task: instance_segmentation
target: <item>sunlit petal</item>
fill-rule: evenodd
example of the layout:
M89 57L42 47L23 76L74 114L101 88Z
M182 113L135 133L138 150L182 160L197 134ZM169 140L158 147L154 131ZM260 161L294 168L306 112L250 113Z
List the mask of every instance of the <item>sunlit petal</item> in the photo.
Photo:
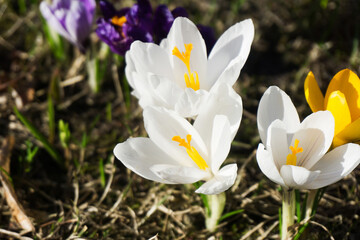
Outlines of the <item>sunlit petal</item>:
M305 80L304 86L305 96L308 103L310 107L313 112L324 110L324 97L320 89L312 72L309 72L306 79Z
M330 94L330 95L327 102L326 109L330 111L333 115L335 120L335 129L334 134L336 135L340 132L347 126L351 123L351 114L345 97L344 94L339 91L335 91Z

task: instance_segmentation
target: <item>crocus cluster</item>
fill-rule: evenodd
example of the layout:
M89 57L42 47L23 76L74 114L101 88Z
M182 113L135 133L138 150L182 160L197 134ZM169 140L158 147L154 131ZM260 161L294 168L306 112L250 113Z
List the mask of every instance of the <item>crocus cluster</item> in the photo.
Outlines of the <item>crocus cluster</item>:
M85 50L84 42L90 33L95 11L96 4L94 0L54 0L50 6L46 1L41 2L40 6L40 10L43 16L49 25L54 30L80 49L83 53Z
M170 11L166 5L159 5L154 12L148 0L139 0L130 8L124 8L117 11L112 4L105 0L101 0L99 4L103 17L98 19L96 32L100 39L107 44L113 52L122 55L124 55L134 41L138 40L142 42L151 42L160 43L161 40L166 37L175 18L182 16L183 17L189 16L184 8L178 7L171 11ZM201 30L209 48L211 48L215 41L215 37L211 28L203 26L199 26L200 31Z
M257 122L262 143L258 144L257 159L260 168L265 175L274 182L279 184L287 189L317 189L331 184L341 179L351 172L360 162L360 146L357 144L349 143L333 149L328 152L334 137L335 122L333 115L330 111L319 111L311 114L301 122L300 121L295 107L286 93L276 87L270 87L264 94L259 104Z
M256 155L258 164L261 170L269 179L283 187L282 220L281 240L290 239L290 235L288 231L288 227L293 225L295 212L295 196L294 189L303 189L310 190L306 206L306 219L310 218L316 194L315 190L329 185L340 180L356 168L360 162L360 146L357 144L349 143L330 149L333 141L336 130L336 121L331 111L320 109L310 115L300 122L296 109L288 95L277 87L273 86L266 91L261 99L259 104L257 120L259 132L262 143L259 144Z
M196 192L206 194L218 194L226 190L234 183L237 173L237 164L231 164L221 167L230 150L231 143L235 136L241 121L242 111L242 99L232 88L248 56L254 35L254 28L251 19L236 24L227 30L216 43L208 58L205 42L197 27L187 18L179 17L174 20L167 38L163 40L160 46L153 43L146 43L136 40L126 54L126 76L133 89L133 95L139 99L140 104L144 109L144 122L149 138L131 138L115 147L114 154L125 166L141 176L154 181L171 184L205 182ZM192 125L185 117L190 117L195 119Z

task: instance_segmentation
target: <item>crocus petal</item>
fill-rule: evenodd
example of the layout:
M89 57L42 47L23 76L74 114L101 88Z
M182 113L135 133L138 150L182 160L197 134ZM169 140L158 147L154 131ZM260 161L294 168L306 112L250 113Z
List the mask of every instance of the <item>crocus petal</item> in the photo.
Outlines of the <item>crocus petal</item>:
M223 82L228 84L232 86L238 78L240 71L244 65L248 57L254 36L254 27L253 23L251 19L247 19L234 25L227 30L223 33L215 44L209 56L208 68L208 72L207 76L208 80L206 84L205 88L209 88L214 85L215 81L219 82Z
M185 52L185 48L184 44L192 44L193 46L191 53L190 67L193 72L197 72L199 78L200 84L201 89L210 90L203 87L206 86L207 77L206 74L206 67L207 59L206 48L205 43L200 33L195 25L191 21L186 18L178 17L174 21L167 38L168 40L168 48L167 50L170 57L170 61L172 66L177 83L185 88L186 86L184 78L184 74L189 72L188 71L185 64L176 56L172 55L172 51L176 45L180 52Z
M190 158L186 151L185 147L179 146L178 142L171 140L175 136L179 136L184 140L189 133L192 137L191 144L205 160L208 159L208 154L206 146L200 136L194 128L188 121L174 112L161 108L149 107L145 108L143 113L144 119L145 128L150 138L159 148L163 149L172 154L173 158L178 160L179 165L191 167L198 167L194 161Z
M281 176L285 183L288 188L303 189L307 189L308 185L316 179L319 175L321 171L320 170L314 171L310 171L307 169L302 167L290 165L284 165L283 167L282 165L280 172Z
M327 101L326 109L330 111L333 115L335 119L335 130L334 134L336 135L340 132L347 126L351 123L351 115L346 98L342 92L338 91L333 91L328 98L328 103Z
M170 81L165 77L164 77L157 75L150 75L148 78L150 85L152 89L147 89L153 92L152 97L158 101L157 106L163 106L171 110L181 96L182 92L183 94L183 89L179 88L175 83L175 82Z
M228 119L230 124L231 134L231 140L233 140L237 132L242 118L243 108L242 99L235 91L232 87L226 84L219 84L218 87L212 89L209 96L207 101L203 104L195 121L194 126L202 137L204 139L210 139L211 132L208 128L208 124L209 119L213 119L215 115L225 115Z
M347 175L352 171L359 165L360 161L360 146L357 144L350 143L341 146L334 149L328 153L311 168L311 171L319 171L321 172L317 179L313 182L308 185L308 189L317 189L329 185L338 181Z
M94 17L94 16L96 5L96 4L95 0L83 0L83 3L85 9L86 9L85 13L86 11L87 22L90 27L93 21Z
M303 148L303 152L297 153L298 159L298 163L295 165L305 167L306 169L310 169L328 150L331 146L334 134L334 130L335 122L331 112L327 111L319 111L309 115L309 116L304 119L300 126L300 130L294 134L292 141L292 146L294 146L295 139L299 140L299 147Z
M113 5L107 1L105 0L100 0L99 3L99 4L102 14L103 15L105 19L110 19L114 16L116 15L116 11Z
M286 164L286 159L289 152L289 140L290 136L288 136L285 124L281 121L277 119L269 126L268 131L268 142L266 143L266 147L267 149L271 149L272 153L272 157L274 162L276 165L278 170L280 170L281 166Z
M147 179L163 183L170 183L170 181L165 180L159 177L149 169L155 164L163 164L171 162L172 158L155 145L149 138L130 138L125 142L117 144L114 150L114 155L128 168L137 174Z
M308 103L312 111L315 112L322 110L324 110L324 97L312 72L310 71L307 76L305 80L304 86L305 96Z
M174 16L173 15L166 5L159 5L156 9L154 15L154 32L157 37L158 37L158 41L162 39L166 38L167 35L169 31L174 20Z
M208 129L213 133L210 139L210 165L212 171L215 175L217 173L221 165L225 160L229 153L232 141L231 137L230 126L229 122L226 116L222 115L218 115L214 117L212 127Z
M335 136L333 142L333 146L336 147L340 145L342 145L349 142L356 142L360 141L360 130L359 132L360 126L360 118L358 119L347 126L339 133Z
M286 186L285 185L284 181L280 175L279 169L277 167L272 157L272 153L269 151L265 150L264 145L260 143L257 150L256 155L257 162L261 171L272 181L282 186Z
M72 2L72 3L68 13L65 19L65 24L74 44L75 44L83 50L82 48L83 48L82 44L89 34L91 29L91 25L88 22L88 20L86 10L82 2L76 1Z
M343 69L345 70L340 71L334 76L329 85L325 97L325 107L327 104L327 102L334 91L339 91L344 94L345 97L348 104L349 110L350 108L351 118L354 120L360 117L360 80L355 73L348 69Z
M210 172L202 170L198 168L191 167L177 166L165 164L160 164L162 165L155 165L150 168L152 172L153 172L159 176L160 178L172 183L177 184L187 184L196 182L202 180L211 176Z
M71 36L67 31L63 25L61 24L59 20L52 11L48 3L44 1L43 0L40 4L40 10L42 14L49 26L53 28L58 33L71 42L73 42L73 40Z
M300 122L298 114L295 107L287 94L276 86L270 86L265 92L260 101L257 114L257 123L260 136L263 143L267 144L267 130L270 125L274 120L278 119L285 123L288 132L294 132L299 128Z
M127 54L127 59L131 59L133 63L133 67L139 72L147 73L148 72L172 79L173 78L173 74L171 70L171 66L169 62L169 57L167 53L163 49L157 45L152 43L144 43L139 41L135 41L131 46Z
M195 191L196 193L200 193L210 195L218 194L225 191L231 187L234 183L236 179L237 173L237 165L235 164L229 164L220 169L220 170L215 177L206 182Z
M209 93L208 92L201 89L196 91L190 88L185 88L182 92L176 104L175 105L175 111L179 114L184 117L191 117L196 116L199 112L204 103L208 100Z

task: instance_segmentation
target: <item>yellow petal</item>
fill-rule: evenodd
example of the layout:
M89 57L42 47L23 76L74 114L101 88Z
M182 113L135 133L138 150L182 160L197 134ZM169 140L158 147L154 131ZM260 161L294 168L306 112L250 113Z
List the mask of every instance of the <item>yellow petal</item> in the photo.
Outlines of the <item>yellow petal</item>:
M340 91L345 95L348 106L350 110L352 121L354 121L360 117L360 80L355 73L348 69L343 69L345 70L340 71L334 76L329 85L325 97L325 107L329 97L332 92L336 91Z
M335 120L335 132L334 134L335 136L351 123L351 117L347 102L345 97L344 94L339 91L335 91L330 94L330 95L328 99L328 103L326 107L326 109L330 111L333 115Z
M312 72L310 71L307 76L305 80L304 86L305 96L308 103L310 107L313 112L324 110L324 98L322 93L320 89Z
M350 143L351 142L355 143L360 141L360 118L350 124L346 127L334 137L333 146L336 147L342 145L346 143Z

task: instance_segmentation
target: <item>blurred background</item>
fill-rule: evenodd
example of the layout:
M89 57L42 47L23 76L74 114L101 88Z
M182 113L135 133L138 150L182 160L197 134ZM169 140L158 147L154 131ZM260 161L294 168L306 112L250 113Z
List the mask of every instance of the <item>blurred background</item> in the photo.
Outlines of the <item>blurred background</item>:
M303 86L307 73L312 70L324 94L329 81L339 71L347 67L359 75L360 71L359 37L360 31L360 0L262 0L196 1L192 0L176 1L150 1L153 8L160 4L166 4L171 10L180 5L188 11L190 19L197 24L212 26L218 38L229 26L251 17L255 26L255 37L249 57L235 86L244 103L244 116L227 162L237 162L239 169L238 178L234 186L227 192L227 201L224 213L239 210L243 211L223 220L215 233L207 233L204 226L204 213L200 196L194 193L194 185L164 185L148 181L127 170L112 154L113 146L131 137L146 136L142 120L142 109L138 106L137 99L130 95L131 90L126 82L123 59L110 54L101 60L103 73L98 93L94 93L89 85L86 56L65 40L61 40L63 57L56 56L46 38L47 30L39 9L40 0L0 0L0 161L2 186L0 198L0 238L69 239L147 239L156 236L160 239L278 239L278 212L281 205L281 194L277 186L266 178L257 167L255 153L259 140L256 124L256 113L259 99L268 86L277 85L291 97L302 119L311 112L305 100ZM360 239L359 198L358 183L360 172L357 168L350 176L338 183L328 187L316 214L301 239ZM102 43L93 31L90 37L92 55L101 55ZM118 9L132 6L136 1L111 1ZM97 7L95 20L102 16ZM11 196L18 196L13 201L11 206Z

